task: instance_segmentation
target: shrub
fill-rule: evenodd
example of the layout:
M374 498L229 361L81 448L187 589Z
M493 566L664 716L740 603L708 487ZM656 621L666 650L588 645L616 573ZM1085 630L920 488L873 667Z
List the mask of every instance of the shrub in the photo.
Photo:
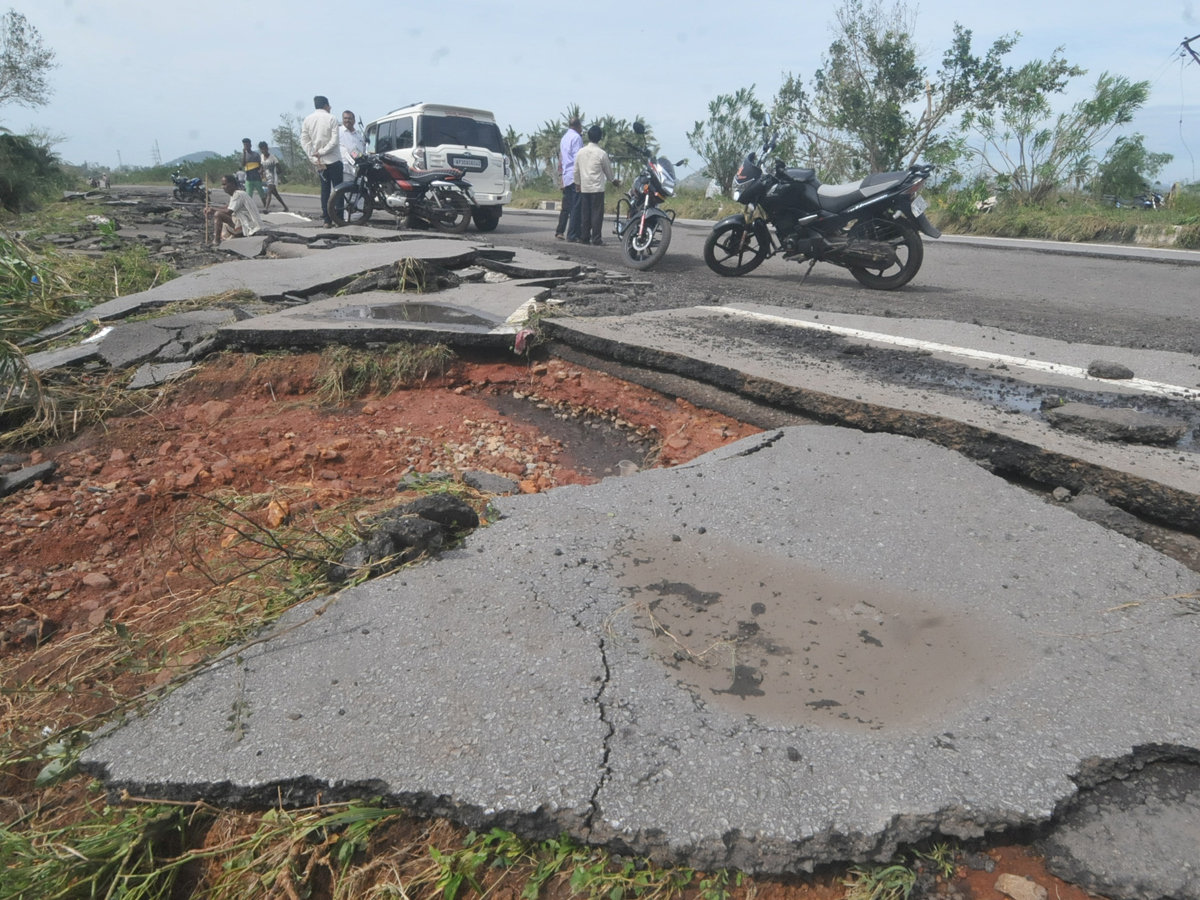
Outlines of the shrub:
M0 206L13 214L34 210L41 201L70 184L70 178L63 171L54 155L47 149L36 145L26 137L0 133Z

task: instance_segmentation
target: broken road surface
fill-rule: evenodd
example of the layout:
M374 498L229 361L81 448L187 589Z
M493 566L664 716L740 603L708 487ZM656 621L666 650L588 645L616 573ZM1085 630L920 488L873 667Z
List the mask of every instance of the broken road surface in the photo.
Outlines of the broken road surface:
M1200 576L1154 552L1046 504L954 453L914 439L809 425L755 436L681 467L502 501L503 518L438 560L345 591L316 619L312 605L289 613L276 637L206 671L139 718L98 740L84 755L87 770L136 795L233 803L299 802L369 793L476 825L494 824L549 836L561 830L704 869L731 865L752 872L793 871L831 860L887 858L898 844L938 833L965 837L1045 821L1080 788L1175 749L1200 746L1200 698L1193 656L1199 617L1186 614Z

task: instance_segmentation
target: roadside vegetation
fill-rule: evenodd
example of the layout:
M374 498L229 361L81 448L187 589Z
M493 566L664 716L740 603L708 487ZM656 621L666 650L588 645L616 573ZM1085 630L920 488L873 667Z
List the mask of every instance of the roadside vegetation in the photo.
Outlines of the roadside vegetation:
M169 265L151 260L145 246L125 244L109 223L90 223L75 206L55 203L18 220L23 238L16 238L16 220L0 221L0 447L34 446L47 439L64 437L125 407L128 403L111 375L78 375L45 379L28 367L26 356L66 340L75 341L97 326L88 322L68 334L52 339L38 339L38 334L48 326L116 297L141 291L177 276ZM98 231L102 238L100 255L63 254L37 241L43 235L84 230Z
M1154 188L1156 178L1173 157L1145 146L1145 137L1127 129L1149 98L1150 84L1107 71L1093 75L1090 95L1068 106L1061 98L1088 74L1059 47L1047 57L1016 62L1020 33L998 35L982 45L968 25L956 23L950 41L929 66L917 34L917 7L902 0L843 0L833 13L833 39L811 78L788 71L769 98L750 85L715 97L687 136L697 169L715 184L724 200L708 201L683 191L670 204L683 218L714 219L742 209L729 199L734 174L746 153L760 148L766 133L778 137L775 155L793 165L815 168L824 183L852 182L872 173L904 169L919 161L935 165L935 179L924 188L935 223L948 232L1079 241L1139 241L1194 249L1200 245L1196 227L1199 185ZM575 107L525 137L510 127L505 136L520 189L515 206L557 199L558 142ZM611 116L583 119L606 126L605 147L614 158L624 155L629 124ZM684 148L663 148L675 160ZM610 211L620 192L609 191Z

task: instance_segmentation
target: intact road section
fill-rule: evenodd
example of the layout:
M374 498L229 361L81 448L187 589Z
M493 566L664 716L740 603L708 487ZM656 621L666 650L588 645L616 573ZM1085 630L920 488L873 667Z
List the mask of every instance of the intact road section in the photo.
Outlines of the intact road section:
M909 285L891 292L865 290L843 269L819 262L804 279L807 265L770 258L754 272L739 278L722 278L709 271L701 258L708 223L676 222L668 254L657 267L635 277L653 283L655 289L640 302L604 312L639 312L647 309L748 302L865 315L939 319L990 326L1056 340L1191 353L1200 353L1200 252L1172 251L1157 253L1134 247L1105 247L949 237L926 241L923 269ZM553 240L554 216L548 212L507 210L493 238L507 245L519 244L546 251L556 249L576 260L623 269L615 235L606 234L603 247L572 245Z

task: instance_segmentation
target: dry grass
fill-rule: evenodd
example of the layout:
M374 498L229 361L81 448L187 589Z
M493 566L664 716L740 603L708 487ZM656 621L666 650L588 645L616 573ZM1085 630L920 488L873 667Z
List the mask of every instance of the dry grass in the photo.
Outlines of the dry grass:
M369 392L386 394L416 382L445 374L454 358L453 352L443 344L425 345L397 343L380 350L363 350L342 346L331 346L322 351L316 377L318 401L325 407L343 406Z

